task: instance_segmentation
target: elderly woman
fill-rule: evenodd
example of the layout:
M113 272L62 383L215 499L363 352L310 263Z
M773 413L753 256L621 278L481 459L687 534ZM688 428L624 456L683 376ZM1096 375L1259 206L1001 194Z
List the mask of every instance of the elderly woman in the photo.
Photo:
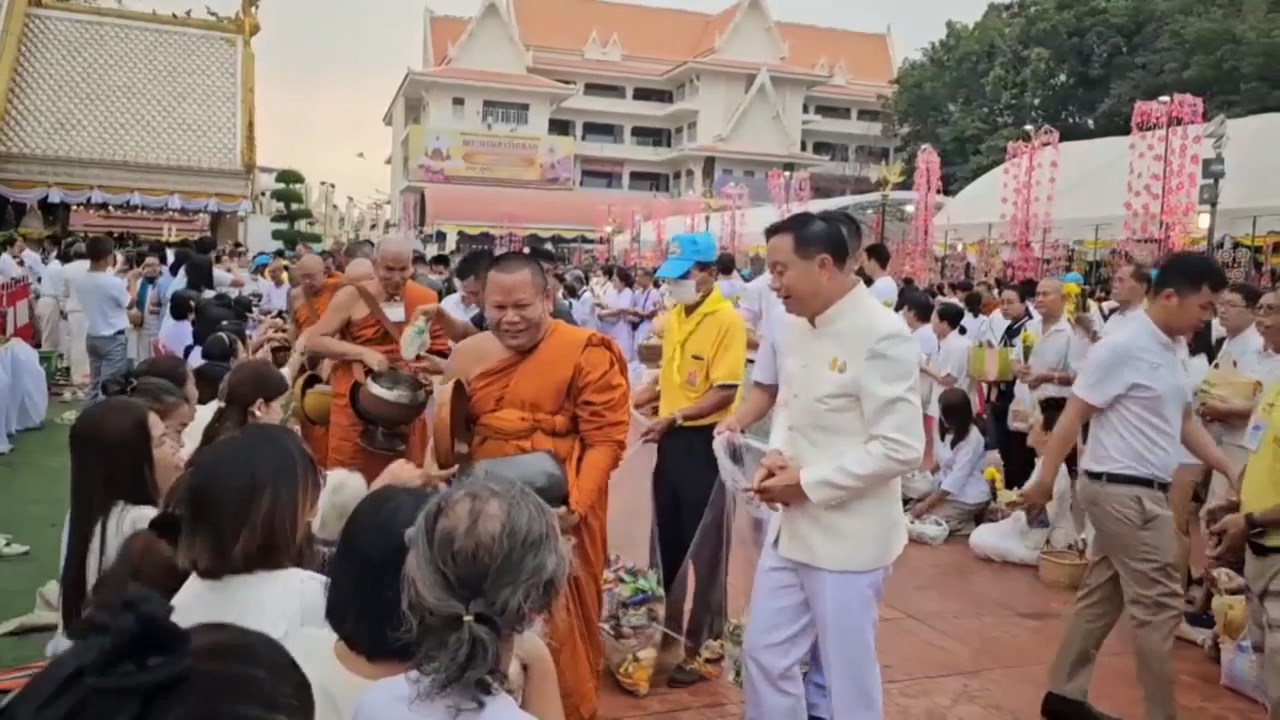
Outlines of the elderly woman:
M467 720L542 720L563 716L554 676L525 679L525 710L507 693L507 671L521 633L549 610L566 583L568 559L553 512L526 485L481 475L463 478L433 499L407 536L409 552L405 568L405 604L419 652L409 672L375 683L359 700L351 720L415 720L457 717L464 708ZM530 692L545 698L553 707L539 709L530 706Z

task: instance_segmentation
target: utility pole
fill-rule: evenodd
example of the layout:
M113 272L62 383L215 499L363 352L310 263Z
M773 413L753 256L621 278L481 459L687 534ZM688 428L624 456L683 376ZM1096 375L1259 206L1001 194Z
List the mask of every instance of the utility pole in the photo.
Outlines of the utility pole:
M1226 116L1218 115L1205 126L1204 137L1213 141L1214 157L1207 157L1202 160L1201 177L1210 182L1201 184L1198 192L1200 205L1209 205L1209 217L1206 234L1206 253L1212 255L1217 223L1217 215L1220 197L1220 183L1225 177L1225 163L1224 152L1228 141Z

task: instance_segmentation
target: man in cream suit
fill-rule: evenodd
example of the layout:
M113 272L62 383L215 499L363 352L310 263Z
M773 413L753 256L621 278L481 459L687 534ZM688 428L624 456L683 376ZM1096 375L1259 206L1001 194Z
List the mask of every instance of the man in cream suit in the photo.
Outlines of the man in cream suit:
M776 326L776 344L788 350L779 356L779 386L786 394L785 426L773 434L773 446L755 479L755 493L777 508L757 570L744 649L747 720L787 720L806 717L805 693L798 666L816 639L828 687L832 719L874 720L882 717L882 691L875 646L878 605L890 567L907 543L899 477L919 466L926 448L917 383L919 347L903 323L847 271L854 257L838 224L803 212L767 228L767 259L773 286L788 313Z

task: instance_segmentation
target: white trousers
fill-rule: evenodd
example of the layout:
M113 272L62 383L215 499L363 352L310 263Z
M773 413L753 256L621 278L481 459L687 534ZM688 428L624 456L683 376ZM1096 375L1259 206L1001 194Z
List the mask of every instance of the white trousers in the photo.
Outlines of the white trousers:
M70 311L67 318L68 363L71 370L71 382L78 387L87 387L90 381L90 364L87 346L87 335L88 323L82 311Z
M56 351L60 349L62 329L61 307L56 297L41 296L37 302L36 309L37 326L39 333L40 349L46 351Z
M824 570L780 557L772 543L766 543L758 563L743 647L745 679L745 720L788 720L804 718L810 713L834 720L882 720L883 700L880 671L875 643L880 601L889 567L866 572L839 572ZM816 642L821 658L821 673L826 684L829 707L808 707L799 665Z

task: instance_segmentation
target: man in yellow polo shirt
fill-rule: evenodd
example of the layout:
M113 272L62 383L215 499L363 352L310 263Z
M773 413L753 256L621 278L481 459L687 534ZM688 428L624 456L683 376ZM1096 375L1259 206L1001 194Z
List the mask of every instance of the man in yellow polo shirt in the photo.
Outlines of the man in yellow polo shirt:
M720 471L711 445L716 424L732 414L745 373L747 338L746 325L732 304L716 288L717 243L710 233L688 233L673 237L670 256L655 275L668 283L673 306L663 333L662 361L659 378L659 416L644 433L643 440L657 443L657 458L653 479L654 508L664 586L668 597L668 626L686 638L686 659L672 672L669 685L683 688L718 675L719 668L698 654L703 642L719 637L725 621L725 580L727 560L723 501L712 502ZM687 626L682 628L689 571L691 565L697 579Z
M1206 509L1206 514L1220 517L1225 512L1232 512L1212 525L1210 555L1216 562L1228 561L1244 553L1246 582L1249 589L1249 635L1254 646L1263 648L1262 681L1273 720L1280 719L1280 292L1271 292L1262 298L1255 310L1258 325L1265 342L1261 371L1265 384L1262 399L1249 421L1243 443L1250 453L1243 476L1240 499L1221 506Z

